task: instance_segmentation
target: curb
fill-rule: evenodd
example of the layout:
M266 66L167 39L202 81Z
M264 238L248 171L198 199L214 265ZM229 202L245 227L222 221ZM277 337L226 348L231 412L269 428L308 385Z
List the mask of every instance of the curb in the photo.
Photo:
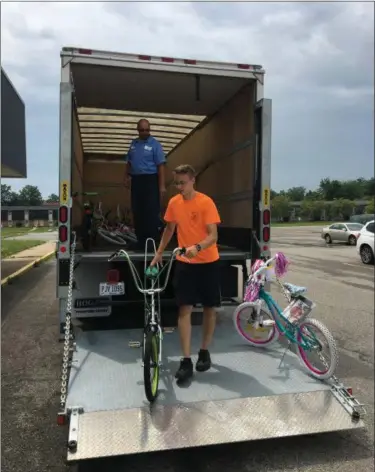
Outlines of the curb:
M56 250L53 250L30 263L15 272L7 277L1 280L1 287L12 282L12 280L26 273L31 269L34 267L38 267L40 262L42 262L48 259L52 256L55 255Z

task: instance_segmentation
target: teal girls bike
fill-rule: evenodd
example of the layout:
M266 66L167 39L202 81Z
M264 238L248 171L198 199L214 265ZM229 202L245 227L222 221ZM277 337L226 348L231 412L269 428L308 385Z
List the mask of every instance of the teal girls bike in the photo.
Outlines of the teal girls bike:
M269 347L278 341L281 336L285 337L288 341L288 348L292 343L296 346L297 354L303 367L314 377L321 380L326 380L334 376L338 363L338 352L334 338L326 326L318 320L309 318L315 304L305 296L307 288L287 283L281 283L280 279L286 272L288 262L283 253L279 252L273 257L266 261L259 259L254 262L246 287L244 301L236 309L233 315L234 326L239 335L250 345L259 348ZM266 292L265 285L274 275L289 303L286 309L282 310L270 294Z

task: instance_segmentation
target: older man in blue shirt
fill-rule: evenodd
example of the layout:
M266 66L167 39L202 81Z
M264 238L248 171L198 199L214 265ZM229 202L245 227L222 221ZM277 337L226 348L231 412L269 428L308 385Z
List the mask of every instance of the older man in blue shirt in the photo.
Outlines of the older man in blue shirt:
M131 142L129 151L125 157L126 164L125 177L125 185L129 186L131 181L131 203L134 225L139 248L144 250L146 238L154 238L158 245L160 234L160 224L161 198L165 192L165 166L166 160L164 152L161 145L155 138L150 135L150 123L145 119L141 119L137 125L137 129L139 137Z

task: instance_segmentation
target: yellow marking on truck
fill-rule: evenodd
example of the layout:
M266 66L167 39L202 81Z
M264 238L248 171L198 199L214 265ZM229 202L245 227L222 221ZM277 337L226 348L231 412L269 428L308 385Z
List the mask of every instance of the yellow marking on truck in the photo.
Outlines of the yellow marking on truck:
M269 207L270 205L270 188L265 188L263 191L263 206L265 207Z
M63 180L61 183L60 196L60 204L65 205L68 203L69 197L69 184L67 180Z

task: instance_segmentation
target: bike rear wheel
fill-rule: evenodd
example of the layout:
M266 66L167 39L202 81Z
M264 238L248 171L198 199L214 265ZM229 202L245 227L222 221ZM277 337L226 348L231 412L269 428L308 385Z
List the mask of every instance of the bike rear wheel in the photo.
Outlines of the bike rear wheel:
M126 246L126 241L122 238L115 234L109 231L105 230L101 228L98 228L97 232L99 236L108 242L112 244L123 246Z
M272 317L267 311L261 309L260 317L264 324L257 327L255 325L255 319L253 318L256 314L254 304L250 302L244 302L238 306L234 312L233 317L234 326L239 335L250 345L256 347L269 347L277 341L279 337L279 333Z
M313 345L309 348L298 345L297 351L301 362L305 369L314 377L321 380L326 380L333 376L336 370L338 363L338 353L336 343L332 335L326 326L316 319L308 319L299 326L297 337L297 342L302 343L306 340ZM323 351L327 352L327 357Z
M146 336L145 344L144 349L144 357L143 361L144 365L144 383L146 398L150 403L154 402L158 394L159 379L160 375L159 356L159 336L157 332L149 331Z

